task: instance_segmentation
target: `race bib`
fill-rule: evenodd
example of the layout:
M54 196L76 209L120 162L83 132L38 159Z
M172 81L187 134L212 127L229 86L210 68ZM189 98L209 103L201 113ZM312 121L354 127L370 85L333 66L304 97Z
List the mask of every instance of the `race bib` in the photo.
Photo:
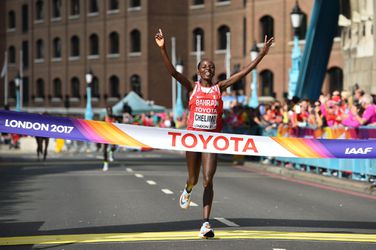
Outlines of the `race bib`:
M216 129L217 123L217 114L212 114L198 113L194 113L193 129L194 128L200 129L204 129L211 130Z

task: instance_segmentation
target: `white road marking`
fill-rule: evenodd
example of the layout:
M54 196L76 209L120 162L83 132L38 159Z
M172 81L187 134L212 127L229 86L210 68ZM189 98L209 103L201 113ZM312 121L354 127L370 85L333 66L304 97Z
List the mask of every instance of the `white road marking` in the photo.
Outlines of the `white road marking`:
M152 180L147 180L146 182L150 185L156 185L156 182Z
M145 177L141 174L136 174L134 175L138 178L142 178Z
M133 169L129 168L126 168L126 172L133 172Z
M239 227L239 225L235 223L224 218L218 217L213 218L224 224L230 227Z
M167 189L162 189L160 190L166 194L173 194L173 192L171 190Z
M273 248L273 250L285 250L287 249L277 248Z
M197 207L199 205L191 201L190 204L190 206L195 207Z

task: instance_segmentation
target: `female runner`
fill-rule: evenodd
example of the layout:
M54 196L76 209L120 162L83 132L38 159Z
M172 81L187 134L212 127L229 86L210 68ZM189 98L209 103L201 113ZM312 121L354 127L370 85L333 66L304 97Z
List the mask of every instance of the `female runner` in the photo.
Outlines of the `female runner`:
M188 130L212 132L221 132L222 128L222 123L223 103L220 95L229 87L237 82L253 70L267 53L273 42L273 38L265 39L263 48L258 57L243 69L230 77L230 78L222 81L214 82L213 78L215 74L215 66L212 61L205 59L198 64L198 73L201 79L197 82L191 82L187 77L176 71L170 60L165 47L165 40L161 28L155 36L155 40L160 49L161 54L165 65L170 75L186 88L188 92L192 92L189 102L189 107ZM214 231L211 227L209 221L213 198L213 179L217 166L217 154L212 153L192 152L187 151L186 155L188 172L188 176L185 188L180 197L179 204L182 208L187 209L190 204L191 196L193 187L197 184L201 165L202 163L203 171L203 184L204 188L203 197L203 223L201 227L199 236L203 238L210 238L214 237Z

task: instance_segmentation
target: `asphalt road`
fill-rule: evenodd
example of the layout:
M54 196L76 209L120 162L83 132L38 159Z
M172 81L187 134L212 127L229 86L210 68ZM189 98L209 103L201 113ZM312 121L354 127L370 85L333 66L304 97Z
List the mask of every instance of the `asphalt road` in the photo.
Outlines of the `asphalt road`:
M101 170L102 164L99 154L53 155L45 162L37 161L35 155L8 155L0 153L0 245L0 249L217 249L376 249L376 199L369 197L361 197L348 193L336 192L319 185L313 186L285 178L280 178L253 171L246 167L235 167L223 160L219 164L215 179L215 191L212 223L217 237L213 240L202 240L197 238L202 216L202 193L201 180L193 192L193 202L198 205L185 210L179 208L177 200L184 186L186 175L185 161L182 155L159 151L137 152L117 153L117 159L106 173Z

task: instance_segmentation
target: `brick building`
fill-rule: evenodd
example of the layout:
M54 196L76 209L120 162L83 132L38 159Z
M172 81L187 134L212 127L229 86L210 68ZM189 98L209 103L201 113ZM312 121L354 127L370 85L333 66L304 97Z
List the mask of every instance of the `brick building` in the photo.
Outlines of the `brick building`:
M376 49L375 42L376 36L374 29L376 22L374 15L376 12L376 3L372 0L357 1L355 0L349 0L346 5L345 11L340 17L340 24L343 28L342 37L342 46L344 58L344 72L345 76L344 83L345 88L350 89L357 83L359 87L369 93L376 94L376 84L372 83L376 80Z
M195 35L201 34L203 39L201 45L203 57L212 59L216 65L216 73L218 78L226 77L225 63L226 33L231 32L231 68L233 72L250 62L249 52L255 40L260 48L265 34L275 36L275 42L269 54L258 67L259 95L274 95L281 100L287 90L288 82L288 70L291 64L292 32L289 15L296 0L105 0L0 0L0 36L0 51L7 51L8 65L8 96L10 106L15 106L15 78L19 71L22 49L24 96L24 107L31 111L44 107L51 112L64 112L66 106L81 113L86 103L86 91L85 74L90 68L95 76L92 85L94 109L113 104L131 90L138 92L147 100L152 100L157 104L171 107L171 79L164 68L159 51L154 41L154 36L160 26L166 35L168 51L171 47L171 36L176 37L176 56L184 61L184 72L190 79L196 75L196 48ZM342 72L343 62L339 40L336 38L328 67L328 74L323 89L325 91L342 86ZM307 25L314 0L299 0L300 7L307 16ZM249 93L251 79L250 75L235 87ZM4 78L1 78L0 99L4 101ZM301 45L303 48L306 27L301 30ZM0 62L4 62L4 54L0 52Z

